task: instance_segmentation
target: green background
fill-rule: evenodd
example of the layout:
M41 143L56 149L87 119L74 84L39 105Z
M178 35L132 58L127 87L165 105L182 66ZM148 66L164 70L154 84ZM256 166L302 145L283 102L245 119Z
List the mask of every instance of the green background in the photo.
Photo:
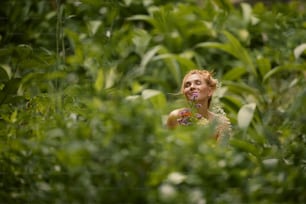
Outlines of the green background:
M193 203L198 204L209 203L306 203L306 125L306 82L306 14L304 1L254 1L233 3L227 0L67 0L1 0L0 12L0 203ZM212 103L224 109L233 126L233 135L228 144L218 145L211 137L212 127L184 127L170 131L165 126L165 119L171 110L185 105L182 96L174 94L179 91L181 79L187 71L195 68L204 68L214 72L221 85L216 93Z

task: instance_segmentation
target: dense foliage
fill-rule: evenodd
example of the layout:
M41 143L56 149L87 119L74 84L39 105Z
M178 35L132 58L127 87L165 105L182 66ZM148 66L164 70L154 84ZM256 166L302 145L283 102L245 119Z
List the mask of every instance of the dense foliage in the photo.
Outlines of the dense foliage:
M298 1L265 5L259 2L251 5L246 3L233 4L226 0L68 0L64 1L56 0L45 1L35 0L3 0L0 9L0 139L0 203L228 203L306 203L306 197L306 82L306 22L305 3ZM213 101L215 107L222 106L233 124L233 136L227 145L218 145L211 137L212 127L183 127L172 131L165 128L164 121L171 109L184 105L182 97L172 93L178 92L182 75L192 68L205 68L213 71L221 83Z

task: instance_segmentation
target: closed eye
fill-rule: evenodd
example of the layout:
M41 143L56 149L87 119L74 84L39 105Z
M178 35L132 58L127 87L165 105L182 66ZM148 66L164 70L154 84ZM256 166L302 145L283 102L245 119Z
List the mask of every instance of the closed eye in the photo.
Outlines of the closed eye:
M186 88L190 87L193 82L195 85L201 85L202 83L202 81L200 80L196 80L192 82L186 82L184 86L184 88Z
M184 86L184 88L186 88L190 86L192 84L190 82L186 82Z

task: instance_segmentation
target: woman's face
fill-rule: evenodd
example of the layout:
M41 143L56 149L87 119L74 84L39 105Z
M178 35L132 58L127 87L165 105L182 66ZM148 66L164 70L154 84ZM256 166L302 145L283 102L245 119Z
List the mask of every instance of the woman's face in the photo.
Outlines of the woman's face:
M183 91L183 93L187 99L188 100L194 100L200 102L206 102L212 95L212 89L209 87L204 79L204 76L203 76L199 74L190 74L185 80L183 86L184 86Z

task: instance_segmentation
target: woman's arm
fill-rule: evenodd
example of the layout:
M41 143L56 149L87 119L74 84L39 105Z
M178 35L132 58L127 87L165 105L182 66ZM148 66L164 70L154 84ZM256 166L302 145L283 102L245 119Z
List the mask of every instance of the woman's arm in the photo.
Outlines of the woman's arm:
M178 124L177 119L179 118L179 114L182 109L175 109L177 110L173 110L169 115L167 121L167 127L171 129L175 128Z
M167 122L167 127L171 129L175 128L177 125L177 115L176 110L175 110L171 112L168 117Z

